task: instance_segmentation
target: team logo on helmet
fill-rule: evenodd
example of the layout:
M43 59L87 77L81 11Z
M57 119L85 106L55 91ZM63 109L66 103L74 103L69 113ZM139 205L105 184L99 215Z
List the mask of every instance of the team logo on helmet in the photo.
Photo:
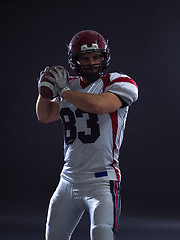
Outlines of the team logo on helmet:
M99 49L98 44L94 43L90 43L92 44L86 44L81 46L81 51L94 50Z

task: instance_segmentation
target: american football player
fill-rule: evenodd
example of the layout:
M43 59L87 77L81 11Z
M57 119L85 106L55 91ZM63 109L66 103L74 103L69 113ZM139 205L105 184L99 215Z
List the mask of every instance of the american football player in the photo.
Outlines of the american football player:
M117 230L121 206L120 199L120 189L121 175L119 167L119 153L123 138L128 111L130 105L138 99L138 88L134 80L125 74L116 72L108 73L107 70L111 58L108 43L100 33L92 30L84 30L74 35L68 46L68 61L76 76L68 76L67 71L63 67L51 69L51 76L46 75L46 78L54 83L58 95L54 100L46 99L39 94L37 101L36 108L37 116L39 121L46 123L61 119L64 129L64 165L60 175L60 181L50 201L48 212L46 228L46 240L66 240L71 239L73 232L85 211L89 212L90 220L90 236L91 240L111 240L115 239L115 234Z

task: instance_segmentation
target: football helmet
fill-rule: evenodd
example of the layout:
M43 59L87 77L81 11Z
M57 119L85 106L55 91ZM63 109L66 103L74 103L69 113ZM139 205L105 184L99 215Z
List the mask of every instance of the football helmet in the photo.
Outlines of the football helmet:
M102 35L95 31L91 30L86 30L79 32L73 36L68 46L68 62L70 66L74 71L77 74L84 77L89 81L94 81L98 79L98 78L106 73L108 65L109 65L110 61L110 54L108 45L108 41L106 41ZM85 53L91 53L93 52L97 52L101 54L102 55L102 59L101 63L97 64L85 65L81 65L78 60L79 55ZM86 72L86 66L87 68L93 70L90 72Z

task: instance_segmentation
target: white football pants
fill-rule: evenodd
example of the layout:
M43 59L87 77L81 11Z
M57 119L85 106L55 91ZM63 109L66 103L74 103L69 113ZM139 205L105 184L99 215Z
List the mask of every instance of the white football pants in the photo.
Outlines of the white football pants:
M119 182L113 181L102 181L94 183L90 183L72 184L61 178L59 184L50 201L47 219L46 228L46 240L70 240L73 232L81 218L84 212L84 211L88 211L90 216L90 236L91 240L114 240L115 238L114 234L117 229L120 211L120 186Z

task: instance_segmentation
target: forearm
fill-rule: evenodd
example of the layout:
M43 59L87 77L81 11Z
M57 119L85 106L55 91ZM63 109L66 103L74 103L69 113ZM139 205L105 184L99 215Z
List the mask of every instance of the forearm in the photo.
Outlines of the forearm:
M59 106L57 102L56 101L52 101L48 99L42 98L44 97L39 96L37 100L36 107L36 112L38 120L44 123L47 123L58 120L60 118L59 113Z
M109 93L104 93L99 95L97 94L93 94L78 92L71 90L63 93L63 98L70 102L71 103L78 108L84 111L97 114L103 114L117 110L121 105L120 101L119 100L115 95L108 92Z
M51 105L51 101L48 99L46 99L42 97L39 94L36 104L36 114L39 121L45 122L48 117L50 113Z

